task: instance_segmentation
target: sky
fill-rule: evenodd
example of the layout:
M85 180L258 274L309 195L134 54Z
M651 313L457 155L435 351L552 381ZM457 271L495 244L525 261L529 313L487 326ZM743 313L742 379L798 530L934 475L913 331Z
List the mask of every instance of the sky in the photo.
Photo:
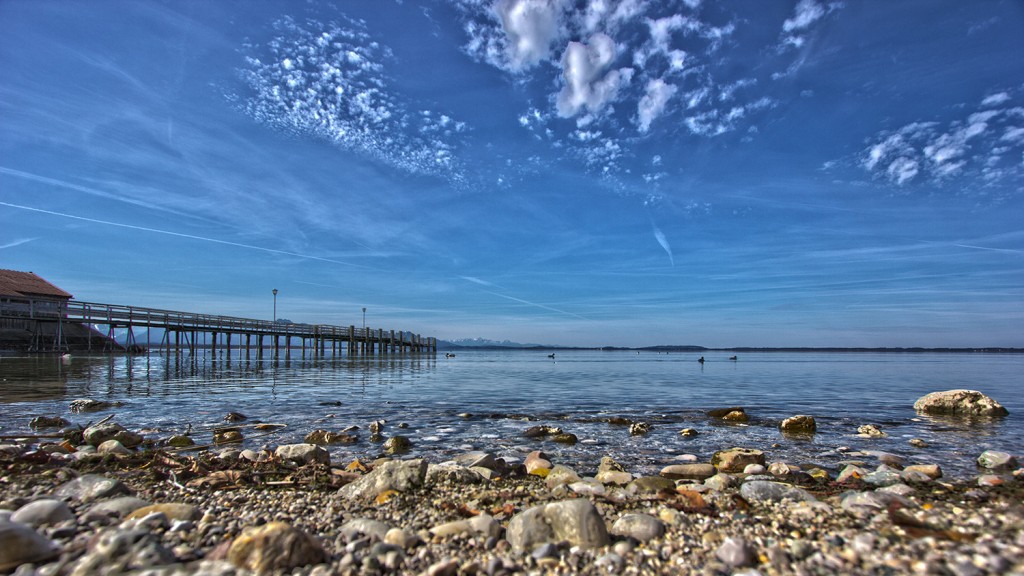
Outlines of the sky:
M271 319L343 325L365 325L449 339L475 338L570 346L1024 346L1024 4L1016 0L732 0L435 0L259 1L0 0L0 268L33 271L84 301Z

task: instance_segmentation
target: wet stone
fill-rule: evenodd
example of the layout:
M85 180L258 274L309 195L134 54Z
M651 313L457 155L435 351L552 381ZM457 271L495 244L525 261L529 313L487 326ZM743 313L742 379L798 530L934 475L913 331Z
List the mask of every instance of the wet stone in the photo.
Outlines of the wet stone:
M383 449L388 454L401 454L409 451L412 447L412 443L406 436L396 435L389 438L384 442Z
M796 415L782 421L780 425L780 429L783 433L798 434L809 434L816 431L816 421L812 416L806 415Z
M745 467L750 464L755 464L766 465L766 460L764 454L761 450L737 447L719 451L712 456L711 463L719 470L723 472L742 472Z
M340 444L352 444L358 441L357 436L342 432L334 432L321 429L317 429L306 435L304 439L305 443L321 445Z
M36 416L30 422L30 427L34 429L49 428L60 428L70 425L69 421L61 417L57 416L50 417L46 416Z
M1017 459L1012 455L1006 452L991 450L987 450L980 455L977 460L978 466L985 469L999 471L1012 469L1018 466Z
M867 424L859 427L858 430L858 436L868 438L881 438L889 436L877 426L872 424Z
M666 478L673 479L698 480L702 481L715 475L718 471L713 464L693 463L695 464L678 464L666 466L660 471L660 475Z
M119 424L110 422L87 427L83 433L84 441L93 446L99 446L103 443L109 440L116 440L126 447L133 447L142 443L143 437L136 433L129 431Z
M978 391L959 389L937 392L932 392L918 399L914 404L914 409L922 414L965 417L974 416L1000 417L1008 415L1006 408L990 397Z

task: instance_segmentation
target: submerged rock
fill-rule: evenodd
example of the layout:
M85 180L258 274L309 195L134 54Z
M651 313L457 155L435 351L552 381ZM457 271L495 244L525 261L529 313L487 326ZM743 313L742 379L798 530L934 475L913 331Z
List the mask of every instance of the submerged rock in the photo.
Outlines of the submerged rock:
M37 416L30 421L30 427L34 429L45 428L61 428L69 425L70 421L58 416L53 417L41 416Z
M780 429L783 433L802 434L809 434L816 431L816 421L812 416L806 415L796 415L782 421L780 425Z
M920 413L932 415L965 416L1008 416L1008 410L995 400L976 390L957 389L930 393L917 400L914 404L914 409Z
M343 432L334 432L321 429L317 429L306 435L304 439L305 443L321 445L340 444L352 444L358 442L358 437L354 435Z

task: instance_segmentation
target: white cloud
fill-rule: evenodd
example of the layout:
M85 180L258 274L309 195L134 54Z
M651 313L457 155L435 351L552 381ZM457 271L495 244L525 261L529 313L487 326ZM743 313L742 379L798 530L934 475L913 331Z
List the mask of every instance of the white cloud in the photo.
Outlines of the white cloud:
M567 0L499 0L494 7L506 37L506 54L509 70L519 71L533 66L550 56L553 43L562 35L562 16L568 5Z
M957 177L979 177L989 185L1024 177L1024 171L1012 158L1018 153L1024 152L1024 129L1016 125L1017 107L998 107L1013 101L1013 93L1002 92L986 98L981 102L981 109L967 113L965 118L951 120L945 125L935 122L921 122L908 124L894 131L888 131L877 134L863 153L860 163L864 169L899 186L919 181L941 184Z
M615 42L605 34L596 34L590 38L589 43L569 42L563 55L561 62L564 85L557 97L556 108L560 117L574 117L584 110L597 115L609 103L615 100L620 88L631 80L632 73L628 68L611 70L605 73L616 57Z
M640 100L638 106L638 124L640 132L647 132L653 120L662 115L668 102L677 91L677 87L667 83L660 78L652 80L647 83L645 96Z
M1000 92L991 95L982 100L982 106L997 106L1005 103L1009 101L1012 97L1006 92Z
M466 125L447 114L426 111L414 112L410 105L389 92L383 63L390 55L389 50L370 38L359 22L347 21L345 26L308 20L301 23L286 17L275 23L278 35L263 46L249 46L250 52L240 73L249 90L241 102L243 109L256 120L284 131L320 138L346 150L351 150L408 172L441 176L457 182L463 178L455 153L457 143L455 136L466 129Z
M796 6L794 16L783 23L783 30L786 32L792 32L796 30L804 30L825 15L825 8L814 0L800 0Z

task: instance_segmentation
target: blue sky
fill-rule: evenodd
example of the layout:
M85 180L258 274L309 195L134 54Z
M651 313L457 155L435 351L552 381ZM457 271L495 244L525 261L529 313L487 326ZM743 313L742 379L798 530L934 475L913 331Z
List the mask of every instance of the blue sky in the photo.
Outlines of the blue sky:
M562 345L849 346L1024 346L1024 4L1012 0L792 1L500 0L293 2L2 0L0 4L0 267L34 271L84 300L253 317L270 317L276 287L278 316L300 322L361 325L364 306L367 325L452 339L476 337Z

